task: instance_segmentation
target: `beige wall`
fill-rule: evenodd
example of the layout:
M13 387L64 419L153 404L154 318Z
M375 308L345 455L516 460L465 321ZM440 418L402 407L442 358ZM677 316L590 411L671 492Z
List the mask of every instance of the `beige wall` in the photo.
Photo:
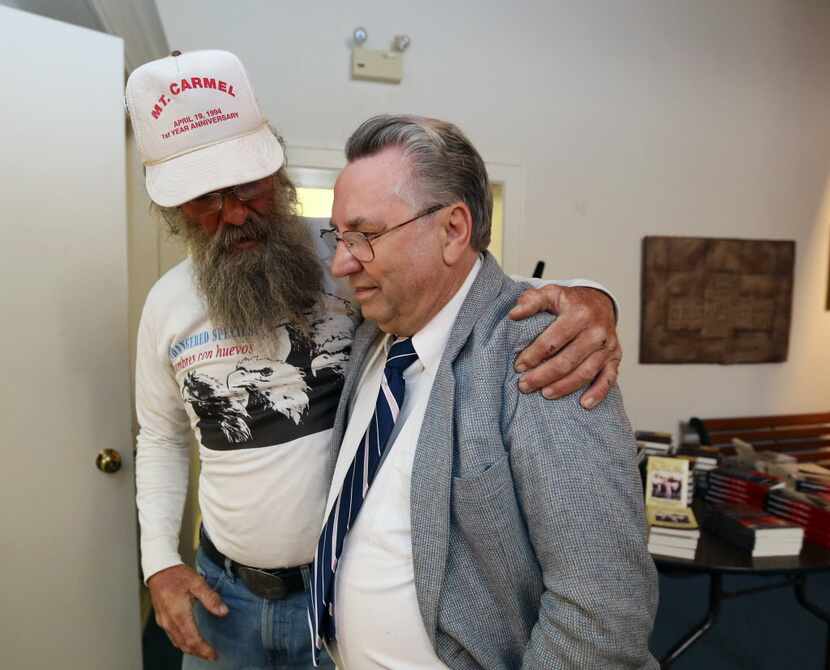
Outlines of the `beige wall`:
M358 122L377 112L406 111L448 118L464 128L488 160L522 165L526 221L512 221L506 212L505 264L508 271L529 273L539 257L547 260L548 277L591 276L612 287L622 305L621 334L626 352L622 372L627 407L636 426L674 430L680 417L830 410L830 312L824 311L830 208L825 204L830 150L830 5L784 0L566 0L482 1L432 0L406 4L369 0L293 4L289 13L278 3L247 4L231 14L220 0L159 0L158 6L172 49L227 48L239 54L248 67L265 111L293 145L340 148ZM797 240L796 282L790 358L787 363L728 367L638 365L640 238L654 234L784 239ZM370 48L386 48L395 33L408 33L413 43L404 57L405 81L399 86L350 81L348 37L358 24L368 28Z

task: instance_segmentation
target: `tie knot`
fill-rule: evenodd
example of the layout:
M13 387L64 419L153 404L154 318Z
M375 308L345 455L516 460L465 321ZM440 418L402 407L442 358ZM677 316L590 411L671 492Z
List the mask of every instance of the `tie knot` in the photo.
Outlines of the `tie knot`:
M418 357L414 349L411 338L396 341L390 348L387 358L386 367L402 371L409 367Z

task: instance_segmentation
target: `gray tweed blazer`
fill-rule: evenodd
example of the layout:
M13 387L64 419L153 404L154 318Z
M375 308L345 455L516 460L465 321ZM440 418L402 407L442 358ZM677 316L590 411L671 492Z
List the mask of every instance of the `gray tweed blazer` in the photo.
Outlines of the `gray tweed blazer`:
M514 323L505 316L525 287L510 280L487 253L483 265L457 317L433 387L416 450L411 486L411 520L416 590L423 622L439 657L453 670L528 668L567 670L655 669L659 666L649 652L648 641L657 605L657 575L646 546L642 488L636 471L634 438L617 387L600 406L589 412L580 407L578 393L556 401L519 393L513 359L553 317L545 315ZM356 332L351 362L334 428L332 470L364 362L379 332L372 322L364 322Z

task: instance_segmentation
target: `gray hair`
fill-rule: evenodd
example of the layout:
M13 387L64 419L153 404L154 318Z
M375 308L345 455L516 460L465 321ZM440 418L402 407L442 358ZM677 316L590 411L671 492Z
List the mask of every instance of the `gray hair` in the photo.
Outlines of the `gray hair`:
M421 201L414 206L426 206L463 201L470 209L472 217L471 247L481 252L490 244L492 209L492 198L486 168L480 155L460 129L451 123L424 117L404 115L378 115L362 123L347 141L345 152L348 162L374 155L389 147L400 147L409 166L411 181L408 186L412 196Z

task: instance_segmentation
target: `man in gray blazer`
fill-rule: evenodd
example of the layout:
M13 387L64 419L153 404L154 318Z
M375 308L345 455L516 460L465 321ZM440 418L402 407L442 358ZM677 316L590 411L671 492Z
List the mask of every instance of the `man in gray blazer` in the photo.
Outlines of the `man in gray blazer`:
M343 670L440 668L500 670L510 668L578 669L657 668L647 646L657 604L657 575L646 547L642 492L636 468L634 441L618 387L591 413L581 408L577 394L554 401L517 392L514 358L550 316L517 322L504 318L525 287L510 280L486 251L492 203L486 171L480 155L455 125L418 117L380 116L363 123L347 143L348 164L337 181L330 237L335 246L332 273L349 279L366 320L355 335L349 372L334 427L334 474L314 566L309 620L318 648L326 644Z

